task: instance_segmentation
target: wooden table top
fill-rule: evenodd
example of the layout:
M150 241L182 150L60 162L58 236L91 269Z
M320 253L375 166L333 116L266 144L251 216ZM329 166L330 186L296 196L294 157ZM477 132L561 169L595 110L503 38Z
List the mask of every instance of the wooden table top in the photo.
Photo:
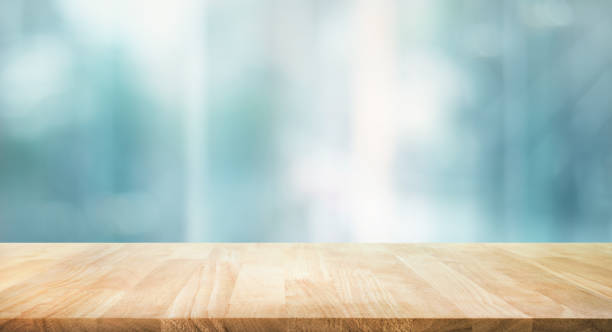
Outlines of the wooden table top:
M0 331L343 331L612 331L612 244L593 244L0 244Z

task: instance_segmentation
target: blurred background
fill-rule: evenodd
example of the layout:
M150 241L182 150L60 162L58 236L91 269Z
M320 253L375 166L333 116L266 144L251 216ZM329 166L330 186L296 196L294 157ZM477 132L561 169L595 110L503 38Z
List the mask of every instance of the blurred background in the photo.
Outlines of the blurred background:
M350 0L130 0L27 0L0 2L0 241L612 241L612 2L605 0L564 1L560 0Z

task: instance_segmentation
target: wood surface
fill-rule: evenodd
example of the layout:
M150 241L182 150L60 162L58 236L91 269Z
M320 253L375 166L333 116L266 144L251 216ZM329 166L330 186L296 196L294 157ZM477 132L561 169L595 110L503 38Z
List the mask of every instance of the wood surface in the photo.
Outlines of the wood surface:
M391 331L608 331L612 331L612 244L593 244L0 244L0 331Z

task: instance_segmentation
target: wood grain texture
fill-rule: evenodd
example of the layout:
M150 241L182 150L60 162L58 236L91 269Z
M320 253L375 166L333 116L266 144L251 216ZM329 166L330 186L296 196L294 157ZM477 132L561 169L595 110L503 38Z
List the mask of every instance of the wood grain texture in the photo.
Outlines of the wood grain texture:
M517 331L585 331L612 331L612 244L0 244L0 331L373 331Z

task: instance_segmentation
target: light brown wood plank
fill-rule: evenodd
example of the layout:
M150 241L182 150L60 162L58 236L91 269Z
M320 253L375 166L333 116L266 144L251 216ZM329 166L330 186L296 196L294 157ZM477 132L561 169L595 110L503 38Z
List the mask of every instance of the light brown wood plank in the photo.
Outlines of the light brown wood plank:
M612 331L612 266L612 243L585 244L169 244L0 244L0 331L310 331L542 331Z

